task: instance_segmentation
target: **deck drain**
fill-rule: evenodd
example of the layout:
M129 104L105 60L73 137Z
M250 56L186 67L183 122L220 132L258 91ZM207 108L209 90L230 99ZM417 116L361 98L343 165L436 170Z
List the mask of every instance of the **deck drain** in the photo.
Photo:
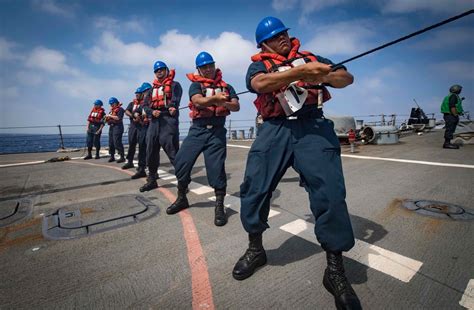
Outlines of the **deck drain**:
M0 202L0 227L4 227L9 225L22 219L30 215L32 211L32 206L33 204L31 199L24 198L19 200L12 200Z
M403 207L411 211L413 211L419 214L443 219L462 220L474 220L474 210L463 207L449 203L429 200L405 200L402 204Z
M44 237L53 240L57 240L72 239L110 230L129 225L139 222L157 215L159 211L158 207L149 200L143 196L137 195L122 195L74 204L60 208L53 213L44 217L42 228Z

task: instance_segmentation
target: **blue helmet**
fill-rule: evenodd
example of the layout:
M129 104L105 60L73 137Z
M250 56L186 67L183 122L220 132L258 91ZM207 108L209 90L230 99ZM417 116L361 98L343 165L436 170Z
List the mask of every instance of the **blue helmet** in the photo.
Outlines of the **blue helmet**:
M167 65L164 62L160 61L156 61L154 64L154 72L155 72L160 69L164 68L168 69Z
M143 92L147 90L152 88L152 85L149 83L147 82L143 82L145 83L142 83L141 87L140 87L142 91Z
M288 30L291 28L286 27L280 19L273 17L269 16L262 19L258 25L256 29L255 38L256 36L257 47L261 47L261 43L273 37L278 34Z
M137 88L135 92L135 94L138 94L143 92L142 87L141 86Z
M103 102L99 99L98 99L94 101L94 105L96 105L103 106Z
M195 62L197 68L208 64L212 64L215 63L215 62L212 56L208 53L203 51L204 52L200 52L197 56Z
M110 105L119 103L118 99L114 97L112 97L109 99L109 103Z

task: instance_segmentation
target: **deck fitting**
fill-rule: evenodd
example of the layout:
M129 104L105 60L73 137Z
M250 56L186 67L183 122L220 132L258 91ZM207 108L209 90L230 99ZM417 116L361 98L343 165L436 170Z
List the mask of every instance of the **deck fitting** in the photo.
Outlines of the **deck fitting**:
M112 230L117 228L134 224L152 217L159 213L159 208L146 197L139 195L121 195L108 198L104 198L75 204L59 208L51 214L44 216L42 227L43 236L47 239L54 240L58 240L73 239L88 236L97 233Z
M402 207L421 215L433 217L442 219L461 220L474 220L474 210L470 209L457 205L449 203L430 200L406 200L402 203Z

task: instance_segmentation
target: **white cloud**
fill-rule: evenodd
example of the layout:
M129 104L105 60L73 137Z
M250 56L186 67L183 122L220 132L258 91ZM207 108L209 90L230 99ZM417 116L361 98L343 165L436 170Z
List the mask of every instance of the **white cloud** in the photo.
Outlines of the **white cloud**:
M328 0L324 1L320 0L272 0L272 8L278 12L286 11L291 9L298 8L301 12L301 14L298 21L300 25L305 25L309 23L308 17L311 13L322 10L326 8L340 5L345 3L350 0Z
M99 29L103 29L109 31L122 31L124 30L134 32L144 33L146 31L139 20L133 19L126 21L120 21L114 18L105 16L95 18L94 22L94 26Z
M298 4L299 0L273 0L272 3L272 8L277 11L279 12L287 10L292 9Z
M325 0L327 1L319 0L272 0L272 8L279 12L288 10L297 7L301 8L303 14L309 14L315 11L319 11L323 9L328 7L335 6L348 2L348 0Z
M381 5L382 12L387 13L406 13L418 11L430 11L436 13L460 13L464 10L472 9L473 4L472 0L452 0L448 1L444 0L415 0L417 1L409 0L388 0L384 1L378 2L378 4Z
M88 76L83 76L75 78L60 80L53 82L53 87L59 92L67 96L67 97L92 101L97 98L101 98L106 101L109 97L114 96L118 98L122 101L126 101L125 98L130 97L132 93L132 85L136 85L139 84L131 81L120 79L100 79Z
M223 32L216 38L205 37L203 38L180 33L176 30L170 30L160 37L158 46L151 46L141 42L126 43L110 32L104 32L98 44L85 52L94 63L103 64L112 64L134 66L146 66L150 71L154 62L159 59L165 61L169 67L177 67L189 70L194 70L194 60L196 56L200 51L205 50L212 54L215 59L217 64L224 72L224 74L244 74L250 62L250 56L258 51L253 42L243 39L241 35L233 32Z
M20 55L13 52L13 48L18 45L17 44L13 42L9 41L4 38L0 37L0 60L14 60L23 58Z
M364 21L353 21L347 22L341 22L319 28L318 33L305 45L305 49L316 52L321 55L353 55L369 48L370 48L369 39L375 35L373 28Z
M53 15L62 16L60 17L70 18L74 17L74 6L70 6L60 5L53 0L33 0L33 5L40 10L48 13Z
M70 74L75 75L79 74L79 70L72 68L66 64L66 58L63 53L57 51L40 46L35 48L27 58L25 65L31 68L40 69L50 73L61 74Z
M462 61L447 61L445 62L437 63L430 66L432 73L438 75L443 75L444 77L452 79L454 82L462 79L465 80L473 80L474 78L473 71L474 73L474 62Z

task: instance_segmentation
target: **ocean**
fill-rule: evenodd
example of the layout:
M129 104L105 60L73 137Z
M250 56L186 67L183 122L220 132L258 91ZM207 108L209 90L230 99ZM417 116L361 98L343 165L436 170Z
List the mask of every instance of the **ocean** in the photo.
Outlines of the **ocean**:
M54 152L61 148L61 140L59 134L0 134L0 154L28 153L47 152ZM86 134L63 134L63 138L64 148L69 149L86 148ZM101 135L101 147L108 147L108 134L106 133ZM123 145L128 145L128 136L125 132L122 139ZM187 132L180 131L180 142L186 137Z
M47 152L56 151L61 148L61 140L59 134L0 134L0 154L22 153L43 152ZM86 145L86 134L63 134L64 148L84 148ZM101 135L101 146L108 146L108 135ZM124 135L123 140L123 144L128 144L128 140L127 135Z

